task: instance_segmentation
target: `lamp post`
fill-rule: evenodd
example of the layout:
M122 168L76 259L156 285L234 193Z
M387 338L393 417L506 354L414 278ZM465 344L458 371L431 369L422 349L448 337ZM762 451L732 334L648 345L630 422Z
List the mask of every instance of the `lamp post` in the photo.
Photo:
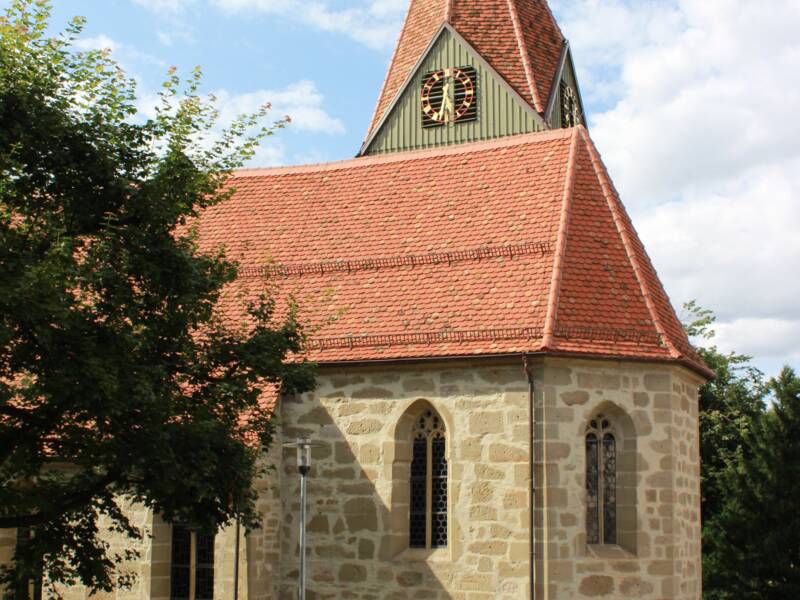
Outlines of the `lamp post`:
M309 438L298 438L293 442L284 443L283 446L296 448L297 452L297 464L300 477L300 511L299 534L299 577L298 600L306 600L306 515L307 493L307 477L310 471L311 449L314 447L321 447L323 444L311 442Z

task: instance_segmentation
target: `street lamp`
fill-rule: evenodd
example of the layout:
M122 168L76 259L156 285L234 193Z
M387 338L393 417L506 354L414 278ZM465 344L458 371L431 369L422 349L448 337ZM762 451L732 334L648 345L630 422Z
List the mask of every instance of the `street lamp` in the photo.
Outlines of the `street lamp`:
M320 447L324 444L311 442L309 438L298 438L293 442L288 442L283 444L284 447L292 447L297 449L297 463L300 476L300 515L299 532L300 536L299 563L299 577L298 600L305 600L306 596L306 520L307 476L310 472L311 450L314 447Z

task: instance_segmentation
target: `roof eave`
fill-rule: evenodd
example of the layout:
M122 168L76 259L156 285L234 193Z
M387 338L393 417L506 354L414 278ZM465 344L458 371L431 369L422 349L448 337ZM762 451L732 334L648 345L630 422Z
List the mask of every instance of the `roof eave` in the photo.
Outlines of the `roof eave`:
M440 364L452 362L467 362L471 361L490 362L497 362L522 359L522 357L557 358L564 358L596 360L643 362L652 364L679 365L699 376L705 381L710 381L716 378L715 374L707 367L685 358L661 358L630 355L621 355L598 352L582 352L551 350L542 350L516 352L467 354L458 354L438 356L399 357L393 358L322 360L314 361L321 368L337 368L398 366L418 364Z

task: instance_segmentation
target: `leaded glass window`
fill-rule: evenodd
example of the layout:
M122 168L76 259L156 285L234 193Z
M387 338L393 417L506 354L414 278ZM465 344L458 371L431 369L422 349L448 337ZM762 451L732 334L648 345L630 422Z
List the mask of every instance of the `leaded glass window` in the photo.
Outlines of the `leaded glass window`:
M214 574L214 534L192 529L184 525L172 524L171 573L171 600L213 600Z
M587 536L587 544L617 544L617 447L615 434L609 420L602 415L598 417L590 421L585 437L586 457L586 500L587 514L586 518Z
M447 546L448 524L448 517L446 441L444 424L438 414L429 408L418 417L413 429L410 492L409 544L413 548L438 548Z

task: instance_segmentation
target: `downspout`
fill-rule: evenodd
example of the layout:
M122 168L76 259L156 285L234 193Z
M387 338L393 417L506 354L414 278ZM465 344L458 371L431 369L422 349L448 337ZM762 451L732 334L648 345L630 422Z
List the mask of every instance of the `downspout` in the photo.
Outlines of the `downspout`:
M536 538L535 519L536 497L535 450L535 424L534 379L530 364L528 355L522 355L523 365L528 385L529 432L529 526L530 548L529 569L530 585L529 596L530 600L535 600L536 596Z

